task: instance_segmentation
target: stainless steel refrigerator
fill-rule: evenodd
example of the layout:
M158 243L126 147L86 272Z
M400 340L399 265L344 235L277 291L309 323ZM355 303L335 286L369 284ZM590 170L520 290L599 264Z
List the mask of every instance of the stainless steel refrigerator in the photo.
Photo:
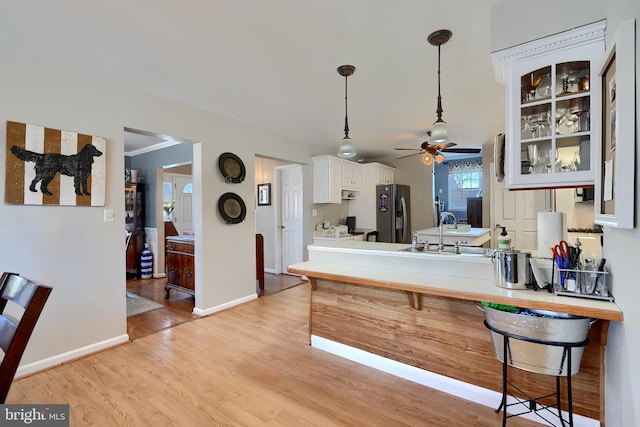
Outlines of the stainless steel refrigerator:
M404 243L411 243L410 196L410 187L405 185L394 184L390 185L378 185L376 188L376 219L378 235L377 240L381 242Z

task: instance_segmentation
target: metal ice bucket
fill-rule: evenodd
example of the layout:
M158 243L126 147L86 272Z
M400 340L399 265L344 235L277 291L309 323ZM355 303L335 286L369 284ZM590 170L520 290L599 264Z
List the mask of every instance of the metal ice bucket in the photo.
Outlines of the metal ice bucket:
M586 339L591 323L590 318L567 315L556 317L551 313L544 316L537 316L498 310L490 307L483 307L487 323L496 329L512 334L544 341L553 342L578 343ZM508 363L512 366L528 371L542 374L558 376L567 376L567 359L563 354L564 348L560 346L547 345L515 339L510 339L508 348L509 354ZM503 345L503 336L496 332L490 332L496 358L504 362ZM571 370L571 375L578 373L583 353L584 347L572 347L571 352L572 365Z

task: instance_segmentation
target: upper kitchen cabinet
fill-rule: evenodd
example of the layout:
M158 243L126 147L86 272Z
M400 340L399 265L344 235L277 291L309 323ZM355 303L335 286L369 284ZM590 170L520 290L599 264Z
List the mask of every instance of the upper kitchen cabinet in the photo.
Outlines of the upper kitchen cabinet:
M342 189L347 190L356 191L360 191L362 184L362 176L361 165L357 163L345 160L341 160L342 164Z
M341 203L342 171L342 164L340 159L330 156L312 157L313 169L313 203Z
M377 222L376 185L388 185L394 183L394 174L395 168L379 163L366 163L361 165L362 175L362 187L357 197L349 202L348 212L350 216L356 216L358 228L364 229L377 230Z
M328 156L318 156L312 158L313 166L313 203L335 203L340 204L342 201L342 190L347 190L353 193L351 198L355 198L362 185L362 172L360 164L335 157L326 155Z
M596 151L599 147L595 137L597 127L601 122L601 87L598 70L604 51L604 40L606 21L599 22L493 53L493 57L497 80L505 85L506 141L504 154L506 187L510 189L574 187L595 185Z
M376 185L388 185L394 183L394 168L381 164L375 163L371 166L375 168L376 176Z

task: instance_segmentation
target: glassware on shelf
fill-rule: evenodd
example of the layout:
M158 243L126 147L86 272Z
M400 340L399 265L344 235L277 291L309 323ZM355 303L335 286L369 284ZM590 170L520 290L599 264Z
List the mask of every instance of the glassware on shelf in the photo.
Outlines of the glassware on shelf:
M521 76L520 80L521 92L521 103L531 102L551 97L551 67L549 66L544 68L536 70Z
M564 64L559 64L557 68L557 74L560 79L561 83L559 87L559 92L556 93L559 95L564 95L572 93L572 84L575 79L575 76L573 76L573 71L571 68L571 63L566 63Z
M571 100L570 105L570 110L571 114L576 116L574 128L574 132L584 132L590 130L590 114L589 97L582 97L580 98L576 98Z
M551 75L549 71L543 75L539 86L537 90L537 95L538 99L547 99L551 97L552 91L552 84Z
M556 135L568 135L579 132L588 132L590 129L590 100L588 95L584 97L574 98L567 100L563 100L556 103L556 122Z
M522 156L522 174L545 174L551 172L551 167L549 151L551 147L551 140L543 140L539 141L530 142L526 144L526 151L523 149Z
M543 138L551 136L552 132L551 121L551 104L545 104L522 108L521 113L521 139L526 139Z
M581 137L567 137L557 141L558 143L555 153L555 160L554 171L560 173L571 172L589 169L589 153L584 150L589 150L589 141L588 137Z
M557 64L556 68L557 88L556 93L558 96L562 96L579 92L587 92L590 90L589 67L589 61L576 61Z

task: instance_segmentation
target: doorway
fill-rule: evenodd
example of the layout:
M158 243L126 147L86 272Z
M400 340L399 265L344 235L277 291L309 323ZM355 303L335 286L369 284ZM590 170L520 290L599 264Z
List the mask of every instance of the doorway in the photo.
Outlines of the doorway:
M280 199L278 206L280 210L278 217L280 218L280 224L278 225L280 241L280 271L286 273L289 265L301 262L303 261L303 199L302 166L297 165L277 168Z
M287 264L283 262L283 254L287 254L286 259L298 259L302 262L303 254L303 207L302 166L291 162L256 156L255 161L255 187L257 192L258 185L263 189L266 183L270 189L269 204L256 204L256 234L263 234L264 248L264 271L275 275L286 273ZM288 238L283 242L283 235Z
M171 215L186 221L181 225L183 230L194 229L192 210L193 191L187 185L192 182L192 165L196 151L194 142L160 135L150 132L125 128L124 133L125 151L125 169L137 170L145 189L144 212L144 226L146 241L153 253L154 277L149 279L126 280L125 287L127 291L164 307L127 317L127 329L131 337L138 337L196 317L192 312L195 304L193 297L186 293L173 292L169 299L165 298L164 286L166 282L165 273L164 240L164 200L163 191L165 170L184 179L175 178L175 184L181 188L179 193L171 196L170 201L174 201Z
M181 235L192 233L193 227L193 211L192 207L193 187L191 173L190 175L169 172L177 168L165 169L163 175L163 195L162 202L164 222L172 222L178 234ZM184 165L190 168L191 165ZM180 167L181 171L185 167Z

